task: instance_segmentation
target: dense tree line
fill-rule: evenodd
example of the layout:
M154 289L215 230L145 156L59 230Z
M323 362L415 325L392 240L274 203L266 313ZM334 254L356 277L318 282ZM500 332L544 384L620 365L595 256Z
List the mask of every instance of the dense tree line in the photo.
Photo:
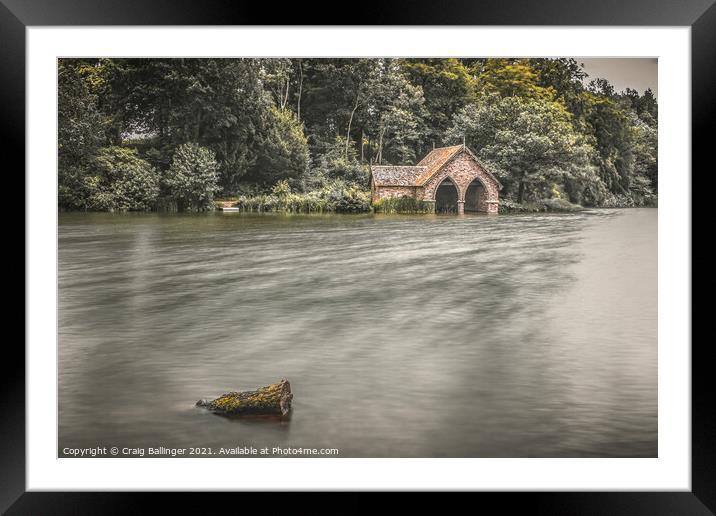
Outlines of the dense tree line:
M369 164L413 164L434 147L466 142L506 186L501 195L507 204L557 198L589 206L629 206L655 203L657 190L657 102L651 90L618 92L603 78L587 82L583 68L573 59L61 59L58 66L59 99L59 203L62 208L95 210L202 209L211 206L214 197L269 196L282 202L302 196L321 206L350 212L367 208Z

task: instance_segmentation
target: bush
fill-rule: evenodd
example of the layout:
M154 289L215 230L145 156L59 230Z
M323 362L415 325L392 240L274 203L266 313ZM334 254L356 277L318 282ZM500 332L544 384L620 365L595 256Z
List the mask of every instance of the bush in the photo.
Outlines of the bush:
M211 208L214 195L219 189L218 182L219 178L218 167L214 153L210 150L193 143L187 143L180 146L175 150L171 165L165 174L164 181L169 197L175 201L179 210L199 211Z
M354 186L347 186L341 182L336 182L319 190L305 193L292 193L287 181L279 181L272 189L272 194L255 194L238 196L237 205L242 211L255 212L262 212L277 211L299 213L333 212L342 213L357 213L370 211L370 193Z
M93 192L88 189L86 178L87 171L82 167L77 166L60 164L58 167L58 206L65 209L88 209L89 205L89 199Z
M153 208L159 193L159 176L155 169L147 162L140 158L135 150L118 147L108 147L100 150L92 163L89 174L83 178L83 187L88 193L87 208L92 210L109 211L145 211Z
M243 181L254 181L264 186L272 184L278 180L296 178L303 176L308 168L310 161L310 156L307 139L304 133L303 126L289 110L280 110L272 106L262 118L262 126L255 137L257 154L255 162L249 168Z
M405 214L432 213L434 210L434 203L413 198L409 196L402 196L400 197L384 198L377 201L372 205L374 210L379 213L394 213Z
M544 211L559 211L568 212L579 211L583 209L583 207L577 204L574 204L562 198L541 199L540 203L544 207Z
M354 187L348 187L350 188L340 190L340 194L331 198L333 202L333 211L340 213L361 213L370 211L370 193Z
M543 199L536 201L518 203L509 199L500 200L498 211L500 213L527 213L550 212L572 212L584 209L582 206L570 202L563 198L551 198L549 199Z
M278 204L278 200L275 196L264 194L258 194L260 195L248 196L241 196L239 199L238 207L244 211L255 212L265 212L276 211Z
M316 165L307 172L303 179L304 189L313 190L331 186L339 183L360 188L367 187L369 180L369 170L367 165L359 163L354 146L350 144L347 148L348 152L346 156L346 139L338 135L333 142L320 148Z
M533 212L537 211L533 206L529 206L529 207L522 203L518 203L514 201L507 199L500 199L498 206L498 213L502 214L509 213L518 213Z

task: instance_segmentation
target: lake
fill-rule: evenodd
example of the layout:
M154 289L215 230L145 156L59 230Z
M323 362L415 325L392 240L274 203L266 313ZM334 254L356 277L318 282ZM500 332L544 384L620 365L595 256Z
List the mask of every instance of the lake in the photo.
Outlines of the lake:
M59 214L59 457L65 448L108 447L227 448L337 448L341 457L657 457L657 209L615 209L563 214L441 216L196 214ZM197 400L277 382L282 376L290 380L295 399L290 420L226 419L194 406Z

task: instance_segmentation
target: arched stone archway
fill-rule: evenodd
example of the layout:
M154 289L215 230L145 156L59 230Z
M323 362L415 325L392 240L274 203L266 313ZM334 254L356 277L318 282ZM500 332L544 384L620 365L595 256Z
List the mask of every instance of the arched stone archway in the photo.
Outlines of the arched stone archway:
M455 184L458 194L458 213L462 214L465 210L466 195L471 184L476 181L485 190L480 195L480 202L476 202L477 211L488 213L497 213L498 203L498 194L500 186L496 179L480 165L471 153L464 152L457 155L445 165L423 185L423 199L430 201L436 201L437 189L447 177Z
M481 182L479 178L476 178L468 184L465 189L464 202L465 200L464 208L465 212L487 212L487 190L484 184Z
M445 177L435 189L435 213L458 213L459 209L460 193L458 186L450 177Z

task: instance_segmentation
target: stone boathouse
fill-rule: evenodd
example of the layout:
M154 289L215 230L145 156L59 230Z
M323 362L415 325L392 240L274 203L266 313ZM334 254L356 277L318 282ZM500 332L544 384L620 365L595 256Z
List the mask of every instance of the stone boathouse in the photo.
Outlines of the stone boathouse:
M436 212L454 212L461 214L468 212L498 213L499 191L502 186L493 174L481 163L470 149L462 145L434 149L415 166L373 166L371 170L371 179L370 183L373 202L386 198L408 196L434 203Z

